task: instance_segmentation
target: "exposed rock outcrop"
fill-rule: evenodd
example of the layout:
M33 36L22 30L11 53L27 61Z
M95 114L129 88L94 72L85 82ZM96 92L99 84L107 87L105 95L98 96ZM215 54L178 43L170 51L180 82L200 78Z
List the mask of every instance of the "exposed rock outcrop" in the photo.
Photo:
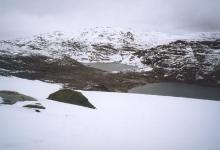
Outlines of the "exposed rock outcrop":
M90 108L95 109L95 105L94 107L88 100L81 92L75 91L68 89L64 89L60 90L56 92L49 95L48 99L57 101L67 103L81 106Z
M11 91L0 91L0 97L2 98L3 102L2 104L7 104L12 105L19 101L37 101L37 100L29 96L24 95L17 92Z
M214 41L179 41L173 42L167 45L161 45L154 48L148 49L142 52L136 54L143 58L143 63L147 64L152 66L154 72L161 78L165 78L173 80L177 80L185 82L202 82L205 84L216 84L220 79L219 72L220 72L219 68L220 64L220 43L218 39Z

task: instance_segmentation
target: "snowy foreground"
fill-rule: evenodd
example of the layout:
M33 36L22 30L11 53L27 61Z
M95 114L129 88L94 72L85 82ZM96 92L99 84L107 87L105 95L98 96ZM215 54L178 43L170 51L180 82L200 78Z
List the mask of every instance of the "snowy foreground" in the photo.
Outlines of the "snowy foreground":
M5 105L0 105L0 150L93 150L220 150L220 102L214 101L158 96L149 95L131 94L82 91L92 104L94 104L98 109L94 110L78 106L47 100L45 99L49 93L57 90L62 86L35 81L26 80L13 77L13 78L0 77L0 90L15 90L24 94L38 98L41 104L47 108L38 113L33 110L21 107L24 104L32 102L21 102L11 106Z

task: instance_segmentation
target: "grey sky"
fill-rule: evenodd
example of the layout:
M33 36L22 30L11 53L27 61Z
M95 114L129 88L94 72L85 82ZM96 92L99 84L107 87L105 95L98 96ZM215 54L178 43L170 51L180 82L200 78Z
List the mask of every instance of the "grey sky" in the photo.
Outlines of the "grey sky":
M220 31L220 9L218 8L220 5L220 0L0 0L0 38L9 38L23 36L45 32L48 32L56 30L70 31L74 31L79 29L100 26L108 26L126 28L131 28L135 30L142 31L180 32L184 31L188 32L207 31Z

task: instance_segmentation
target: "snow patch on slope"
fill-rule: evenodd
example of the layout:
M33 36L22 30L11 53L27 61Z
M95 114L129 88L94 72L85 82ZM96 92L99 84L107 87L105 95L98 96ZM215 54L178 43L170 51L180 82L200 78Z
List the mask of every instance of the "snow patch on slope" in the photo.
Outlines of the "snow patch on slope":
M27 95L31 95L31 96L36 98L43 99L47 98L49 95L50 94L54 92L59 90L63 86L59 84L56 84L48 83L36 80L31 80L23 79L15 77L8 77L0 76L0 90L5 90L14 91Z
M207 149L218 150L220 146L219 142L214 139L220 139L219 128L220 120L218 116L220 107L218 102L196 100L191 99L167 97L133 94L112 93L100 92L83 92L89 99L93 103L98 107L98 111L76 106L43 99L40 101L47 109L38 114L32 110L22 108L17 105L11 107L7 106L1 106L0 113L1 124L0 133L0 149L21 150L25 150L52 149L56 150L63 149L69 150L73 149L82 150L104 150L102 149L111 150L113 149L118 150L124 149L129 150L133 150L137 149L141 150L152 149L156 150L169 149L169 150L184 149L192 150L197 149Z
M45 99L47 95L39 97L39 102L47 109L37 113L33 110L21 107L27 102L20 102L12 106L2 105L0 111L1 128L0 129L0 149L9 150L30 150L48 149L59 150L61 149L70 150L74 149L79 150L123 150L121 149L130 150L144 150L148 149L152 150L162 150L166 149L173 150L193 150L197 149L202 150L219 150L220 144L216 139L220 139L220 133L218 132L220 128L220 103L217 101L206 101L202 100L148 95L102 92L97 92L81 91L98 109L94 110L82 107L49 100ZM46 88L52 91L58 87L53 84L38 82L30 80L19 79L2 77L0 86L2 90L13 90L18 91L33 97L38 97L39 93L44 93ZM26 86L29 88L24 88Z

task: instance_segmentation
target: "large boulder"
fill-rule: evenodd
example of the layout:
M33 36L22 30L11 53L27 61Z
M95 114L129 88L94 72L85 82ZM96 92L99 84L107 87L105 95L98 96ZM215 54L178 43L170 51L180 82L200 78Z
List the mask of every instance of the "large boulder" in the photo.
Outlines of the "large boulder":
M37 100L29 96L24 95L17 92L11 91L0 91L0 97L2 98L3 102L3 104L7 104L11 105L14 104L19 101L37 101Z
M74 90L67 89L63 89L61 90L60 90L56 92L49 95L48 99L57 101L71 104L82 106L90 108L95 109L95 108L81 92L74 91Z

